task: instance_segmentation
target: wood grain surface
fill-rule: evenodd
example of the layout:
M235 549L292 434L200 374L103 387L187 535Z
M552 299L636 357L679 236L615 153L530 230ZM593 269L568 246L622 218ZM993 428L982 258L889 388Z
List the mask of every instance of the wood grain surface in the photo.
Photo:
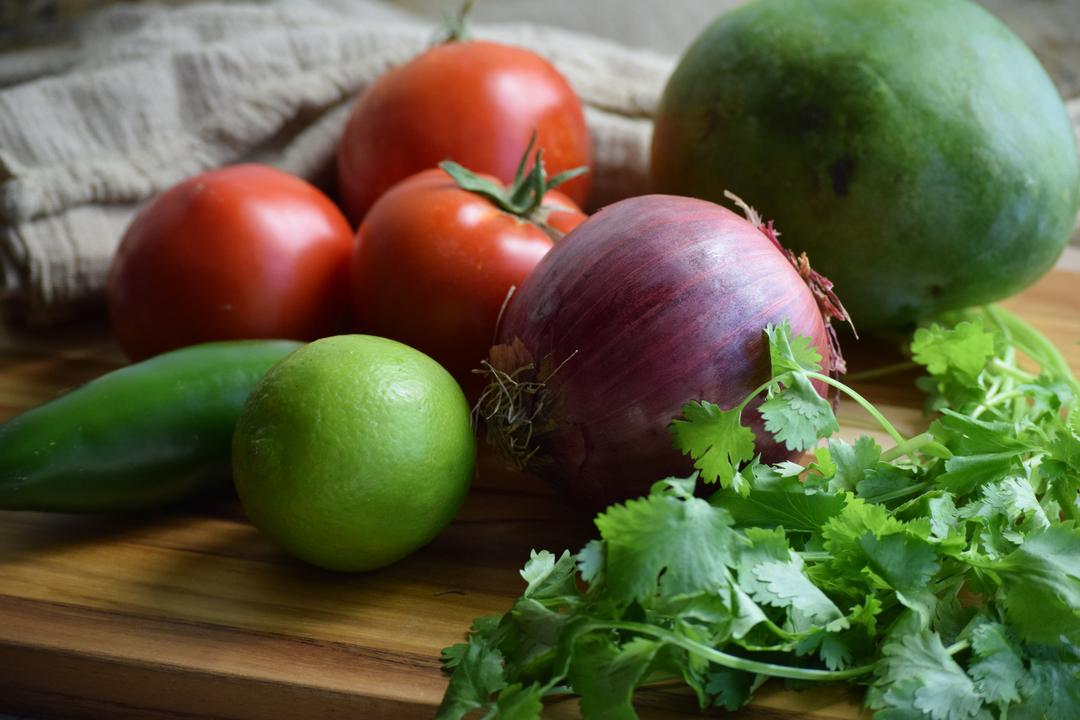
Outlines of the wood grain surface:
M517 571L532 548L576 550L593 535L591 523L538 481L506 471L485 454L474 489L458 518L436 541L412 557L386 570L365 574L335 574L308 567L285 556L246 522L235 499L228 497L167 513L127 518L0 512L0 711L66 718L228 718L256 720L432 717L447 681L437 665L440 648L461 640L474 616L504 612L523 588ZM86 325L60 334L33 334L9 329L0 334L0 418L8 417L123 363L104 326ZM1080 368L1080 274L1058 270L1007 304L1052 337L1076 371ZM732 718L842 720L866 717L858 691L837 686L797 693L769 684L752 704ZM925 424L912 375L898 375L859 386L904 430L913 432ZM641 692L636 700L644 719L697 714L689 695L676 691ZM853 372L899 358L889 341L864 339L848 350ZM849 438L871 427L860 411L846 403L840 408L843 433ZM575 700L550 703L544 717L577 717Z

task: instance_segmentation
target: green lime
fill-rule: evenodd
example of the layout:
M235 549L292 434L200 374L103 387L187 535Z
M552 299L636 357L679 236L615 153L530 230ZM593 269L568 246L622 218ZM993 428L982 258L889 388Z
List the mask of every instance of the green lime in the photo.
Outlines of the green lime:
M450 522L465 497L474 471L475 449L468 404L457 382L433 359L401 343L373 336L349 335L322 339L300 348L272 368L258 384L244 407L233 439L233 468L237 491L251 521L289 553L326 569L353 571L376 569L401 559L430 541Z

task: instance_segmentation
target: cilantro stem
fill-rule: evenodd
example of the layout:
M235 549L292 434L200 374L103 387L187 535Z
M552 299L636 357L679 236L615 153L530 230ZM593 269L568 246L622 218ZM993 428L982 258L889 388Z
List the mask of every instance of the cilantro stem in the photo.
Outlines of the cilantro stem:
M790 642L772 646L764 646L740 643L740 647L751 652L770 652L774 653L779 652L791 652L797 648L797 642Z
M961 640L945 648L946 653L952 656L970 647L970 642L967 640Z
M1054 344L1031 325L1000 306L988 306L983 309L987 314L1002 330L1006 337L1027 355L1039 363L1043 370L1049 371L1068 384L1079 397L1080 395L1080 383L1073 375L1069 364Z
M808 371L804 374L810 378L815 379L836 388L850 397L872 416L893 439L899 445L905 442L905 438L882 413L860 394L843 383L821 373Z
M889 492L863 498L868 502L876 504L884 504L911 496L920 494L932 486L930 480L918 483Z
M869 419L864 418L861 413L857 416L839 415L836 417L843 427L854 430L875 431L880 428L879 424Z
M821 373L810 371L804 371L806 377L818 380L839 390L849 396L877 421L880 426L888 433L897 444L905 443L905 438L892 424L888 419L860 394L843 383ZM775 385L790 382L790 378L794 375L793 371L788 371L763 383L753 390L737 407L740 414L748 404L761 393Z
M947 448L936 442L933 435L928 431L900 443L881 454L880 460L884 462L890 462L902 456L911 454L921 449L932 455L948 459L953 455Z
M898 373L922 367L914 361L906 361L897 363L886 365L855 373L849 373L844 375L844 380L847 382L867 380Z
M737 407L740 415L749 403L760 394L770 388L774 385L786 382L790 383L793 372L789 371L778 376L774 377L763 383L749 393L741 403Z
M831 553L822 551L801 551L796 553L805 561L814 562L826 561L832 559L833 555Z
M994 358L990 363L994 368L1010 378L1026 383L1030 383L1038 380L1037 376L1022 370L1014 365L1006 362L999 358Z
M668 676L654 680L650 680L636 687L635 690L645 690L662 689L668 687L681 687L686 684L686 680L680 676Z
M758 674L797 680L818 681L833 681L851 679L873 672L875 665L864 665L840 671L832 671L809 668L799 668L762 662L724 653L709 646L675 634L667 630L646 624L629 622L615 622L603 624L611 629L622 630L644 634L678 647L716 664L731 669Z
M775 635L785 641L794 641L796 636L777 625L771 620L766 618L762 621L763 625Z
M1029 393L1024 390L1017 390L1015 389L1008 392L1004 392L999 394L988 394L986 398L982 403L975 407L971 414L972 418L977 418L985 412L995 406L1014 399L1027 397Z

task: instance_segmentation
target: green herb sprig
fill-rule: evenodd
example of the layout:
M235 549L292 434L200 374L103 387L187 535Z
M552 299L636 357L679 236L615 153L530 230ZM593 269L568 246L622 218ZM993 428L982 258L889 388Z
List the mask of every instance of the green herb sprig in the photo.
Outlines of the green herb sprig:
M770 379L731 410L693 401L670 426L676 446L693 459L697 473L659 481L647 496L610 507L595 520L600 535L575 555L534 552L521 573L527 588L505 616L477 619L465 643L445 649L443 659L451 678L438 717L538 718L544 697L577 693L584 717L633 718L632 693L641 686L682 682L692 690L702 708L737 709L770 676L797 686L842 680L866 686L866 703L882 720L1073 720L1080 717L1080 510L1080 386L1053 345L1024 322L997 307L961 313L916 332L910 349L929 374L920 383L937 418L925 432L908 439L855 390L821 372L819 356L808 338L793 336L787 324L767 328L772 370ZM895 442L886 450L866 434L850 444L838 438L833 406L818 394L813 383L831 385L867 410ZM766 429L793 451L813 450L810 462L767 465L754 455L754 432L742 423L742 411L759 395ZM694 495L699 482L720 484L708 501Z

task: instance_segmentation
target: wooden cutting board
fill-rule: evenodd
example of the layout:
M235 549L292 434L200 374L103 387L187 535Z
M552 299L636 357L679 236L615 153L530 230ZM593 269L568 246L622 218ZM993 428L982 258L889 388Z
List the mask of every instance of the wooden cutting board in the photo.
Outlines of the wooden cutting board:
M483 455L478 481L459 517L436 541L410 558L386 570L365 574L336 574L307 567L282 554L246 522L237 502L230 498L163 514L128 518L0 512L0 710L66 718L230 718L255 720L432 717L447 682L438 664L439 649L462 639L473 617L504 612L523 588L517 572L532 548L576 550L593 535L591 523L536 480L503 470L495 459ZM122 364L104 326L86 325L60 334L0 332L0 420ZM1080 372L1080 274L1057 271L1007 304L1050 336ZM858 691L837 686L796 693L768 684L752 705L732 718L843 720L866 717ZM912 375L895 375L885 380L857 385L906 432L925 424ZM696 715L693 699L680 691L639 692L638 705L644 718ZM849 358L854 372L898 359L886 342L863 340ZM843 403L840 418L848 438L872 427L857 408ZM544 717L577 717L575 700L549 704Z

